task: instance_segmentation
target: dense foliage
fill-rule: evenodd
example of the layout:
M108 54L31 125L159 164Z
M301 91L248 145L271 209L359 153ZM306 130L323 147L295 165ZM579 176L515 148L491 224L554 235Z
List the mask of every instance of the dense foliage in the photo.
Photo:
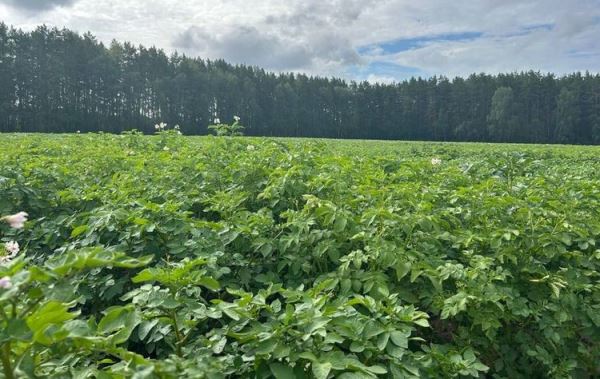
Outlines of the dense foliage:
M0 141L0 215L17 214L0 222L0 238L6 249L0 265L0 351L5 377L100 377L173 378L185 377L342 378L492 377L497 378L588 378L600 376L600 249L600 162L597 148L323 141L217 137L185 137L166 129L153 138L135 133L123 135L3 135Z
M235 114L243 118L247 135L417 140L518 142L600 144L600 75L577 73L559 78L552 75L532 72L494 75L475 74L467 78L432 77L428 79L416 78L392 85L347 82L339 79L317 78L299 74L276 74L252 67L231 65L221 61L210 61L177 55L168 56L161 50L114 42L106 47L89 34L79 35L70 31L41 27L29 33L12 29L0 23L0 131L51 132L100 131L117 133L134 128L149 133L158 121L181 125L184 134L207 134L207 126L216 118L231 120Z

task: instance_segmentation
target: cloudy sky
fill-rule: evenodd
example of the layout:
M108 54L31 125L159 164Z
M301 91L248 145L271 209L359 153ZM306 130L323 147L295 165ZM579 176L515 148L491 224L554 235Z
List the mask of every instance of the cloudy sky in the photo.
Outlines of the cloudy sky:
M81 32L90 31L103 41L109 42L113 39L160 47L170 52L175 50L203 58L223 58L231 62L256 65L275 71L290 71L329 76L334 75L350 79L386 82L416 76L446 75L450 77L478 72L494 73L527 70L548 71L560 74L578 70L600 72L600 0L379 0L69 0L0 0L0 21L27 30L41 24L70 28Z

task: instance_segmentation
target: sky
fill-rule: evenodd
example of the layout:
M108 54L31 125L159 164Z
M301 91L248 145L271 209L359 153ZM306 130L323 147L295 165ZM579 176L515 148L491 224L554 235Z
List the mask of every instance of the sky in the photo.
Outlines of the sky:
M341 77L346 79L388 83L416 76L429 77L440 74L448 77L465 76L474 73L495 73L533 70L561 75L576 71L600 72L600 0L418 0L101 0L0 0L0 21L28 31L42 24L67 28L80 32L92 32L99 40L108 43L113 39L162 48L168 52L178 51L187 55L259 66L276 72L302 72L312 75Z

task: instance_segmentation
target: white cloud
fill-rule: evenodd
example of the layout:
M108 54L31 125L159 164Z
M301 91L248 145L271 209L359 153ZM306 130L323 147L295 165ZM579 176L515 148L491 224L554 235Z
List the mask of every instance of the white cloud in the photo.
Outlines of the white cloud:
M366 79L369 83L376 84L374 83L387 84L391 84L395 82L397 82L397 78L390 76L374 74L369 74Z
M245 63L283 71L303 71L311 74L352 76L353 67L360 67L361 77L381 81L400 78L377 72L364 72L374 63L396 64L415 68L423 74L465 75L474 72L493 72L534 69L564 73L576 70L600 71L600 39L600 0L563 1L559 0L484 0L475 2L467 0L444 1L435 0L290 0L285 2L273 0L102 0L0 0L0 13L5 22L28 30L42 23L71 28L81 32L90 31L106 42L115 39L162 47L168 51L181 50L188 54L211 58L222 58L237 63ZM482 37L459 41L431 39L408 51L390 52L380 47L382 43L399 39L420 38L466 32L481 32ZM367 52L359 48L371 45Z

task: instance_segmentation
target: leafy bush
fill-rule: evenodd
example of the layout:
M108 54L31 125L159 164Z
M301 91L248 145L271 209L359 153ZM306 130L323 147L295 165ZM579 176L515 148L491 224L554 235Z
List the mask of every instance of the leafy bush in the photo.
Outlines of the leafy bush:
M83 134L70 136L5 135L0 142L0 216L28 212L0 223L0 354L4 377L63 377L210 378L233 377L286 378L554 377L590 378L600 376L600 251L596 245L600 235L600 174L597 148L312 141L235 138L192 138L161 130L158 138L131 133L125 136Z
M221 123L220 119L216 118L214 120L214 124L208 126L208 129L212 131L218 136L243 136L243 130L246 128L240 124L240 119L238 116L234 116L234 122L231 124Z

